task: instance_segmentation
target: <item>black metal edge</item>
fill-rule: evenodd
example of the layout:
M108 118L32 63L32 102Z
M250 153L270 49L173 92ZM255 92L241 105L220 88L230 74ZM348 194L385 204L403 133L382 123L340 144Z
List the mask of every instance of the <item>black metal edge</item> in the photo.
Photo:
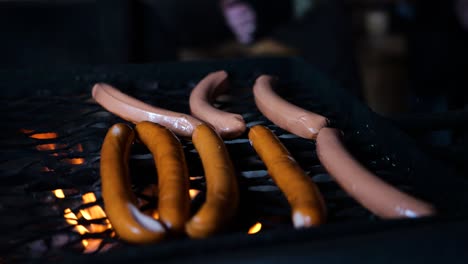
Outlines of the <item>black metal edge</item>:
M236 263L240 262L255 263L269 262L280 263L290 262L291 258L303 261L317 261L329 263L342 263L345 259L347 263L392 263L398 259L398 263L434 263L443 259L466 261L468 253L465 249L468 238L468 226L465 218L425 218L410 220L394 220L369 223L354 223L325 225L321 227L301 230L290 229L273 231L252 236L245 234L239 234L223 235L202 240L188 240L128 248L123 251L117 251L95 255L64 255L65 262L82 263L118 263L130 261L141 263L152 263L156 262L173 263L181 262L208 263ZM437 248L442 249L443 253L427 250ZM457 259L452 258L457 255Z

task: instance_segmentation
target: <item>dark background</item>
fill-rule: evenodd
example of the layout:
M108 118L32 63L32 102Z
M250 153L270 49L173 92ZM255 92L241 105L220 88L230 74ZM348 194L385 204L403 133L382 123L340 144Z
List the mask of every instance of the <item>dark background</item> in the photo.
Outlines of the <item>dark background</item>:
M387 114L416 110L431 110L441 103L447 109L464 107L466 100L464 91L467 86L468 34L461 26L455 15L455 1L381 0L320 0L310 1L314 6L300 18L294 17L294 1L249 0L257 15L258 28L255 40L271 39L297 51L300 56L363 98L376 111ZM204 50L196 59L236 57L253 55L234 51L245 47L224 48L222 52L210 52L214 48L233 41L234 37L224 20L219 1L215 0L188 1L184 0L83 0L61 1L36 0L16 1L0 1L0 69L58 67L80 64L111 64L146 63L183 60L188 58L180 51L185 49ZM367 28L373 24L367 20L371 12L379 12L386 17L386 25L382 34L374 34ZM266 51L255 55L281 56L285 54Z

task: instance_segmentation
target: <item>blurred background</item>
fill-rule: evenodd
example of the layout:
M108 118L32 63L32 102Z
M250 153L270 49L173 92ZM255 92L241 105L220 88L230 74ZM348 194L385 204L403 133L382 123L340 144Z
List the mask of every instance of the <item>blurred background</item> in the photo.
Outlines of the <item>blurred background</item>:
M298 56L312 64L346 88L351 90L374 110L385 115L412 112L433 112L464 108L466 104L465 90L468 86L468 0L221 0L4 0L0 0L0 69L62 67L71 65L147 63L201 59L217 59L271 56Z

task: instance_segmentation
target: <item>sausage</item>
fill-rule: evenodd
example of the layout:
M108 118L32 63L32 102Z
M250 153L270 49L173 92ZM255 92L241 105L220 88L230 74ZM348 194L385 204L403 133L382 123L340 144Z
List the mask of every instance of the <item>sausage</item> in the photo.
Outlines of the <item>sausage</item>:
M153 155L157 169L159 190L158 203L159 220L170 230L179 234L184 232L185 228L185 224L189 218L190 210L189 181L187 165L181 143L172 132L164 127L154 123L145 121L137 124L135 128L137 134L142 143L146 145Z
M292 104L283 99L274 92L271 86L274 80L273 76L261 75L256 81L254 85L253 92L256 105L262 114L278 126L296 135L308 139L315 139L320 129L327 126L328 122L327 118L312 112L306 110Z
M322 128L317 138L317 150L319 159L325 168L329 173L348 194L373 213L382 218L412 218L432 215L436 212L432 205L411 196L400 191L388 184L366 169L361 165L348 153L340 139L340 132L332 128Z
M92 92L92 96L99 104L109 111L117 115L126 120L136 123L143 121L150 121L165 126L179 136L187 137L191 137L194 129L197 125L201 124L201 121L189 115L168 110L152 106L136 99L121 92L108 84L98 83L94 85Z
M221 230L224 226L230 222L232 218L236 213L239 201L239 196L235 172L224 143L216 132L206 125L198 125L195 130L192 137L193 143L199 154L203 165L206 182L206 201L199 210L190 220L186 225L186 231L189 236L193 238L205 238Z
M136 199L131 190L131 186L128 169L128 162L130 150L134 137L134 133L132 129L124 124L116 124L109 129L103 143L101 151L100 169L102 190L102 194L107 215L115 231L123 240L133 243L148 243L162 240L166 236L166 231L163 225L158 221L142 213L136 206Z
M266 166L269 174L280 189L285 195L291 207L293 225L297 228L316 226L325 222L326 218L326 208L323 197L315 183L308 177L288 151L280 141L270 130L260 124L251 128L248 135L251 144Z
M217 109L212 105L214 98L218 95L223 93L228 87L227 80L228 74L224 71L218 71L209 74L198 83L191 93L189 101L192 115L212 125L218 134L223 138L234 138L242 134L246 129L245 122L241 115L230 113Z

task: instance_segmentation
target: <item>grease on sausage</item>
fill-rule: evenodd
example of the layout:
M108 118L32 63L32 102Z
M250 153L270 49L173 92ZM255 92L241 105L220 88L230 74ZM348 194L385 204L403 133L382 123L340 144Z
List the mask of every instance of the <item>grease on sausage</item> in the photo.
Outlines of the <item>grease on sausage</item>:
M235 172L224 143L216 132L206 125L198 125L195 130L192 137L193 143L199 154L203 165L206 182L206 201L199 210L190 220L186 225L186 231L189 236L195 238L205 238L221 230L231 221L237 210L239 199L238 189Z
M134 133L132 129L124 124L116 124L109 129L103 143L101 151L100 171L101 177L102 192L106 213L115 231L123 240L133 243L147 243L159 241L165 237L166 231L163 225L156 220L140 212L136 205L136 199L131 190L131 187L128 168L128 163L130 148L134 138Z
M309 139L315 139L320 129L328 125L328 120L324 117L315 113L306 110L292 104L283 99L273 91L272 86L274 79L272 76L265 75L261 75L255 82L253 90L255 101L258 108L262 113L266 117L278 126L298 136Z
M317 186L305 173L280 141L270 130L263 126L258 125L251 128L249 132L249 138L252 145L266 166L271 177L286 197L291 206L293 224L297 228L315 226L319 225L325 222L326 216L326 207L322 196Z
M201 124L201 121L189 115L171 111L161 108L152 106L123 93L110 85L103 83L96 83L92 90L92 96L99 104L109 111L117 115L126 120L136 123L143 121L150 121L165 126L179 136L187 137L191 137L193 131L197 125Z
M135 129L140 140L146 145L153 155L154 160L157 168L159 192L158 199L158 204L159 220L164 223L168 229L177 233L183 233L185 228L185 224L188 220L190 211L189 182L188 171L182 146L180 142L171 131L160 125L145 121L137 124Z
M230 113L217 109L212 105L213 101L217 95L224 93L228 86L227 81L228 74L224 71L218 71L209 74L198 83L191 93L189 102L191 111L194 116L212 125L222 138L233 138L242 134L246 128L245 122L241 115Z
M319 159L325 168L344 190L366 208L378 216L384 218L409 218L433 215L436 211L431 205L423 201L402 192L385 182L359 164L347 151L340 139L340 134L338 130L331 128L322 128L317 138L317 150Z

